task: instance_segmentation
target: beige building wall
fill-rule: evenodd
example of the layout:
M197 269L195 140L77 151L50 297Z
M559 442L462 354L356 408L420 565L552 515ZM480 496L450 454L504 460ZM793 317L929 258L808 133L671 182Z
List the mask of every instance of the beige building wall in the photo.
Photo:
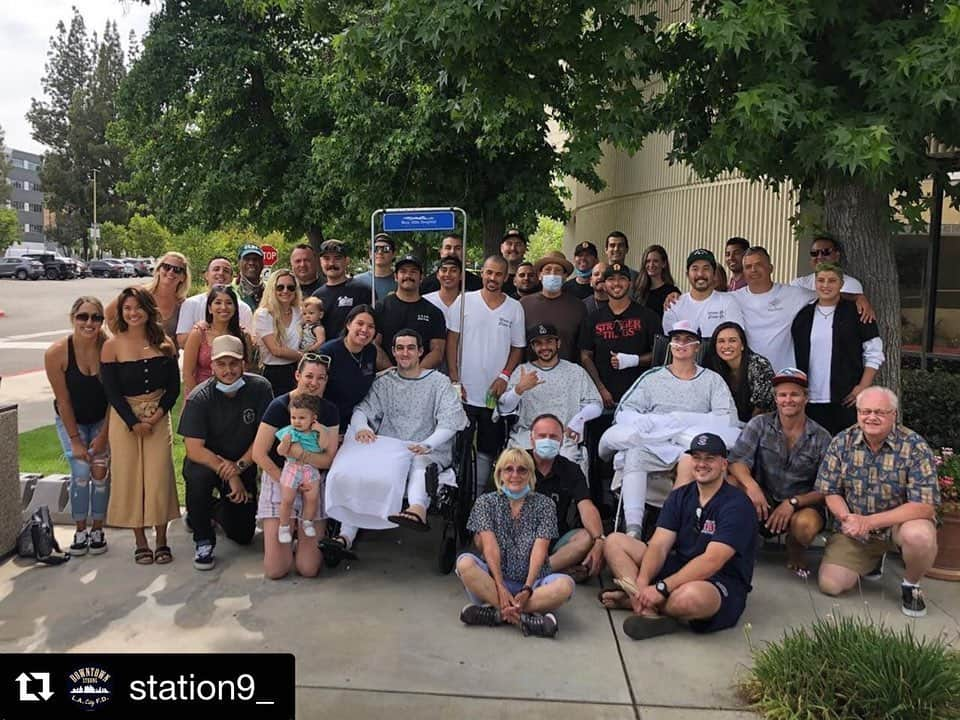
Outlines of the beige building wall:
M684 268L686 255L694 249L704 247L713 251L721 261L727 237L738 235L767 248L774 260L776 281L787 281L796 275L798 252L789 220L796 212L796 196L788 186L777 193L732 174L710 181L699 178L688 166L668 164L665 159L670 148L668 136L657 134L648 138L642 150L634 156L607 148L597 170L606 181L608 187L596 194L582 184L568 181L570 219L565 227L564 249L570 255L575 244L588 239L602 250L606 235L613 230L625 232L631 244L627 264L638 269L642 251L648 245L659 244L666 248L675 280L682 289L686 287Z

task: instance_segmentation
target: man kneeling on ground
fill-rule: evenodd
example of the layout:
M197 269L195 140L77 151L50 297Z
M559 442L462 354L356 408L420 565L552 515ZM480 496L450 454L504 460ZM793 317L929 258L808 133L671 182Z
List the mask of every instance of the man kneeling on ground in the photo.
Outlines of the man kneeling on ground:
M600 513L590 498L590 492L584 474L578 464L560 455L564 427L559 418L551 414L542 414L533 420L530 433L531 453L535 466L537 491L553 500L556 506L559 537L550 548L549 562L554 571L568 574L578 583L598 575L603 566L603 543L605 539ZM582 527L569 528L568 517L571 503L575 503L577 513Z
M709 432L695 436L687 453L692 456L694 482L675 489L670 493L659 515L657 528L648 544L622 533L611 535L606 541L605 556L620 590L608 590L601 593L600 600L606 607L632 609L634 614L624 622L624 632L633 639L645 639L676 631L684 620L694 632L712 632L735 626L743 612L751 585L757 542L757 516L747 496L740 490L724 481L727 449L720 437Z

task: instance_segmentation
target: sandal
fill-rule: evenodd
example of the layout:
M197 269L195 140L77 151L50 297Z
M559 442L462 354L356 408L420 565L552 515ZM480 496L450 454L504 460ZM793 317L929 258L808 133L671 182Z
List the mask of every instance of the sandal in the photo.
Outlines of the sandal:
M154 563L155 559L154 552L148 547L140 547L135 548L134 555L135 563L139 565L149 565Z
M403 510L399 513L388 516L388 520L404 528L414 530L420 532L428 532L430 529L430 525L413 512L409 510Z
M318 541L318 545L324 556L329 555L331 559L336 559L338 562L343 559L352 560L358 560L357 554L347 547L347 539L339 535L333 538L323 538Z
M172 562L173 558L171 550L169 546L163 545L165 546L158 546L154 552L154 559L157 564L168 564Z

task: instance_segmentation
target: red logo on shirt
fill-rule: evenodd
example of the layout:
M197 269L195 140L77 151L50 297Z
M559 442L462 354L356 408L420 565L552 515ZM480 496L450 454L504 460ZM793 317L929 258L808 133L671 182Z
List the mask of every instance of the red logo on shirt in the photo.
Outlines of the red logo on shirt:
M639 318L626 318L628 319L600 322L595 325L595 335L599 336L608 341L624 338L632 337L641 333L643 329L642 323Z
M715 533L716 528L714 520L710 519L704 522L703 526L702 533L712 535Z

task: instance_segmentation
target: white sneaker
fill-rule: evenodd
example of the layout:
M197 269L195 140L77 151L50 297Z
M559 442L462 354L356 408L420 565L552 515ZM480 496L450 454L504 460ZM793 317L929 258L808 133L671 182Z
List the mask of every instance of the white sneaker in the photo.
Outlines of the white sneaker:
M301 525L303 529L304 533L308 537L316 537L317 533L313 521L301 520Z
M281 525L278 532L279 538L279 542L283 544L290 544L293 538L291 532L289 525Z
M75 531L74 540L69 549L70 554L74 556L84 555L88 552L89 542L89 534L87 529Z

